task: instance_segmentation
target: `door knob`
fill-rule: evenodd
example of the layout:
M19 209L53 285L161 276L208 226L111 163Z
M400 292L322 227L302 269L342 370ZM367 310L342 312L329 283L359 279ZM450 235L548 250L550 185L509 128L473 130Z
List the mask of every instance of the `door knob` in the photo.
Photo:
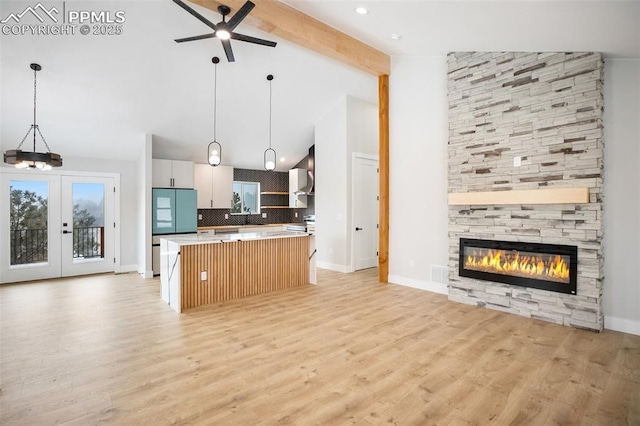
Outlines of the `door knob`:
M364 229L363 228L357 227L355 229L356 231L360 231Z
M73 231L63 230L62 233L65 234L71 234L72 232Z

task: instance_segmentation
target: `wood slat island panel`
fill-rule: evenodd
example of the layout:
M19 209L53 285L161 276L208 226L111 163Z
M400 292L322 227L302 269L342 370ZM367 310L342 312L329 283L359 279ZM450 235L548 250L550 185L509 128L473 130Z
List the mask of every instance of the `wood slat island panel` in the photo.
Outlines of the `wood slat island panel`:
M180 255L181 303L182 310L204 305L290 288L303 286L309 284L309 237L298 237L294 238L281 238L189 245L182 246ZM202 271L207 271L207 280L201 280Z

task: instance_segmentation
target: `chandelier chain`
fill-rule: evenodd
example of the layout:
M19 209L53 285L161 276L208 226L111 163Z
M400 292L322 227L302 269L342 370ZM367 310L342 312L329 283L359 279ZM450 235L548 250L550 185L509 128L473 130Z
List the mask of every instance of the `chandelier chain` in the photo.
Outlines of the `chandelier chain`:
M41 138L45 145L47 149L47 152L51 152L51 150L46 141L40 130L38 125L36 125L34 126ZM35 131L34 132L35 134Z
M16 149L20 149L24 142L31 132L32 131L34 126L32 125L27 132Z

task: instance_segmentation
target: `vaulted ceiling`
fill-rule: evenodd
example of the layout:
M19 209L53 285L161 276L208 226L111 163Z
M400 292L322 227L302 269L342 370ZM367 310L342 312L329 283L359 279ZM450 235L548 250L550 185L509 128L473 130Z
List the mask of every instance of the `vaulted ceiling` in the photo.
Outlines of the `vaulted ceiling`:
M33 74L28 65L36 61L44 67L38 75L38 122L52 149L65 155L131 160L136 156L145 132L155 134L154 156L205 162L206 146L213 136L213 55L222 58L218 68L218 138L224 146L224 164L250 168L261 168L263 150L268 146L268 74L276 75L273 84L273 144L279 155L287 159L277 167L283 171L299 161L313 142L313 124L343 96L350 95L375 103L377 99L377 80L375 76L281 39L276 32L259 31L247 22L236 28L242 33L279 42L275 49L232 41L237 62L227 63L218 39L176 44L174 39L208 32L208 28L169 0L153 0L132 2L67 2L67 6L91 10L126 11L122 36L79 35L65 36L0 35L0 126L0 142L3 150L15 148L31 123ZM288 4L390 55L441 56L450 51L480 50L561 51L598 50L608 58L640 58L640 1L379 1L283 0ZM23 10L31 1L0 2L0 18ZM211 10L217 2L198 0L209 7L193 6L213 22L219 22L220 16ZM369 8L369 14L361 16L354 13L356 5ZM267 8L271 0L256 0L257 8ZM401 34L400 40L391 40L391 33Z

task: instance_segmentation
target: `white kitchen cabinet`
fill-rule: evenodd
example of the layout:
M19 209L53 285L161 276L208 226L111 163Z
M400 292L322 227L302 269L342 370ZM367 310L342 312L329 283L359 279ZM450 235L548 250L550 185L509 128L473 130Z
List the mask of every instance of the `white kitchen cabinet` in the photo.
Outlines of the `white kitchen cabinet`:
M221 166L213 167L208 164L195 164L194 169L194 187L197 191L197 205L198 209L214 208L231 209L233 194L233 167L227 166Z
M152 164L152 186L155 188L179 188L190 189L194 188L194 166L192 162L186 161L169 160L161 159L153 159Z
M307 185L307 170L299 168L297 169L291 169L289 172L289 208L307 208L307 195L296 195L295 192Z

